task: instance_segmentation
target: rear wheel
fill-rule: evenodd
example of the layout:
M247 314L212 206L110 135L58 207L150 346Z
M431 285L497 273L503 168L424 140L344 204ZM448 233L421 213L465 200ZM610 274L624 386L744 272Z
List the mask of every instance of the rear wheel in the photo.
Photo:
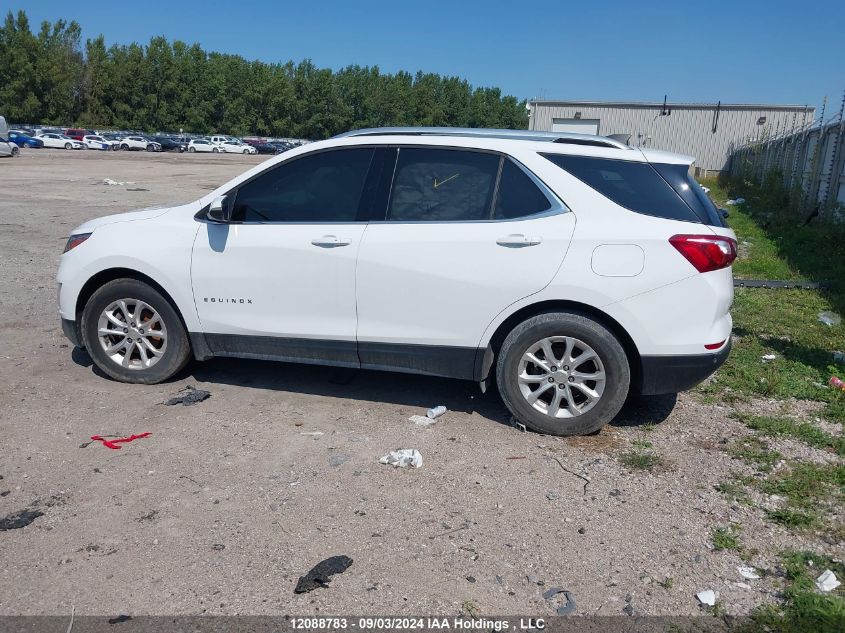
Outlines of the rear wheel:
M128 151L129 149L129 148L128 144L124 144L126 143L120 145L120 149L124 151Z
M519 325L506 337L498 357L496 375L502 399L516 419L533 430L551 435L575 435L595 432L611 421L621 408L627 395L630 382L630 369L624 349L613 333L596 321L580 314L566 313L547 313L532 317Z
M219 153L219 150L217 148L213 148L212 151L214 153Z
M196 152L196 151L195 147L191 146L188 149L189 152L192 153Z
M190 345L186 331L174 307L157 291L146 283L133 279L118 279L107 283L96 291L87 302L82 315L82 334L86 349L99 368L113 378L123 382L153 384L166 380L184 367L190 359Z

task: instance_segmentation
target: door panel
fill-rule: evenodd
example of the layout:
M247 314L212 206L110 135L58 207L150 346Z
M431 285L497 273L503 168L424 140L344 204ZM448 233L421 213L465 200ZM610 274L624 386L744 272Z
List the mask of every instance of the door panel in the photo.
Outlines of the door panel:
M355 340L355 256L366 224L311 225L295 224L235 224L227 225L204 223L197 235L192 263L192 280L197 308L204 331L227 334L262 335L292 338L322 338L351 341ZM328 248L312 241L330 240L330 235L347 244Z
M369 226L362 242L358 259L358 339L363 351L365 341L475 348L488 324L508 305L543 288L552 280L564 257L574 228L574 215L569 212L516 221L459 223L374 223ZM509 242L527 242L524 246Z
M227 224L202 223L195 242L192 263L192 281L199 318L212 350L219 354L331 363L358 366L355 342L356 330L355 268L357 251L367 223L358 219L367 216L371 202L364 193L374 151L365 147L308 153L282 163L238 186L226 199L234 222Z

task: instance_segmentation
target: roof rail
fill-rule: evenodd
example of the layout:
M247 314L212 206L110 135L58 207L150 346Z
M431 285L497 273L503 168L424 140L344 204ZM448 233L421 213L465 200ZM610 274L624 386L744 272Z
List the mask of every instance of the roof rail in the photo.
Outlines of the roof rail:
M477 128L437 127L381 127L355 130L337 135L333 138L368 136L402 135L409 136L451 136L472 137L538 141L626 149L631 149L628 145L611 138L595 135L524 130Z

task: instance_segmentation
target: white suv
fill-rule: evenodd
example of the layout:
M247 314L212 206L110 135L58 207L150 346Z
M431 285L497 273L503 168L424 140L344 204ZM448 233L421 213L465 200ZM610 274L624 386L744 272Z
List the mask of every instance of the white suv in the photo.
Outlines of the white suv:
M231 356L427 374L478 381L484 389L494 376L504 402L517 420L540 432L565 435L594 432L616 415L629 392L647 394L670 393L689 388L711 374L727 357L730 347L735 236L689 172L693 158L647 149L634 149L606 137L520 131L401 128L358 131L291 150L257 166L193 203L104 217L73 230L58 268L59 306L64 332L74 344L86 347L95 363L109 376L126 382L157 383L180 371L190 359Z

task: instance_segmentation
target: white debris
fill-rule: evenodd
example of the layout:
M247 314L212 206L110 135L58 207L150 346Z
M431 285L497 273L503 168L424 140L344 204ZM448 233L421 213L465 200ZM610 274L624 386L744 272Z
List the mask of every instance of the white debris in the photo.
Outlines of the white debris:
M832 571L828 569L823 572L815 581L816 587L823 592L829 592L837 588L841 583Z
M435 419L440 416L441 416L447 412L447 407L440 405L427 410L426 416L431 419Z
M306 436L310 436L315 437L321 436L325 433L319 431L315 431L313 432L300 432L300 435Z
M748 566L738 566L737 569L741 576L746 579L752 580L756 580L762 578L757 572L755 568Z
M423 462L422 456L417 449L397 449L384 456L379 459L379 463L383 464L392 465L399 468L408 468L406 467L419 468L422 466Z
M718 592L711 590L705 590L696 594L696 598L703 604L709 606L714 606L719 595Z
M106 178L102 180L102 184L112 186L122 186L135 184L134 182L128 181L116 181L110 178Z
M703 185L700 185L701 189L706 193L709 193L710 190L711 189Z
M725 204L727 205L725 206L730 206L741 205L745 203L745 199L740 197L740 198L728 200Z
M838 326L841 322L841 316L833 312L825 311L818 314L818 321L826 325L831 326Z
M428 426L434 424L435 420L427 416L417 415L413 415L408 419L413 423L418 426Z
M763 362L766 362L774 360L777 358L776 354L766 354L760 357Z
M749 584L742 582L737 582L733 584L737 587L748 590L752 589L752 588Z

